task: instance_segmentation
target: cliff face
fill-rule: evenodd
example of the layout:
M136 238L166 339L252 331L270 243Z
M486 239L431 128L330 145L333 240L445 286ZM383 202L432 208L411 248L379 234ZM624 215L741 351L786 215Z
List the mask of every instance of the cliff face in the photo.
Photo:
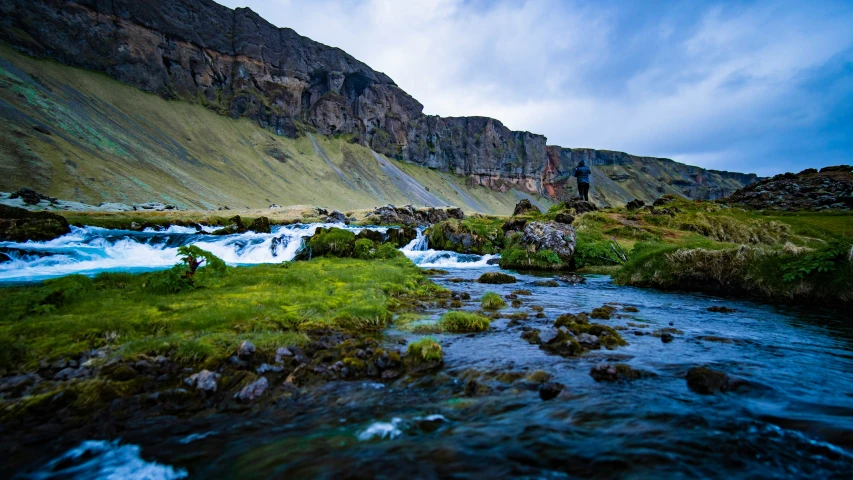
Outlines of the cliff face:
M545 136L509 130L497 120L480 117L440 117L423 115L423 105L399 88L387 75L376 71L341 50L305 38L290 29L275 27L247 8L230 9L207 0L0 0L0 39L29 55L51 58L65 64L100 71L120 81L169 98L197 102L221 114L234 118L247 117L280 135L294 138L309 132L352 135L354 140L383 154L423 166L469 176L469 182L503 190L514 186L525 191L560 195L565 193L562 183L576 159L586 155L596 166L631 165L648 161L680 171L677 193L715 198L724 194L721 189L736 188L755 180L755 176L727 176L725 186L717 181L727 173L708 171L662 159L646 159L615 152L546 148Z

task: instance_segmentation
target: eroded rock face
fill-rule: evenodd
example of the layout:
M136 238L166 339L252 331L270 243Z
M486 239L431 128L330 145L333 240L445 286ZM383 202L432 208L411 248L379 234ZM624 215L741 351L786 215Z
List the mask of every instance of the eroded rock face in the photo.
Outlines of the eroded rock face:
M513 188L563 199L568 197L565 190L571 170L582 157L591 165L621 165L628 159L639 167L658 166L644 177L627 181L657 182L658 171L678 171L666 184L692 195L714 195L755 180L755 176L742 178L679 164L666 159L635 157L619 152L546 146L546 136L511 130L497 120L484 117L445 117L423 115L423 106L394 83L387 75L376 71L341 50L317 43L287 28L277 28L248 8L229 9L210 0L0 0L0 39L29 55L50 58L65 64L101 72L117 80L164 97L199 103L224 116L249 118L279 135L296 137L312 130L325 135L352 134L355 141L386 155L423 166L467 176L469 183L503 191ZM288 160L274 151L270 156L281 162ZM612 174L616 182L625 174Z
M399 207L390 204L375 209L373 214L378 218L380 224L399 224L411 226L427 226L451 219L456 219L461 220L465 217L461 209L453 207L443 208L436 208L432 207L424 208L415 208L410 205Z

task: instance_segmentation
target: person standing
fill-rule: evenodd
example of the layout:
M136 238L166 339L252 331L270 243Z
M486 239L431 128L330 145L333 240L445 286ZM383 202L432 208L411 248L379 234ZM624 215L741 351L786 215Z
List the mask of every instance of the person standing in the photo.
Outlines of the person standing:
M588 166L585 165L585 161L581 159L573 174L577 180L579 196L585 201L589 201L590 178L591 170Z

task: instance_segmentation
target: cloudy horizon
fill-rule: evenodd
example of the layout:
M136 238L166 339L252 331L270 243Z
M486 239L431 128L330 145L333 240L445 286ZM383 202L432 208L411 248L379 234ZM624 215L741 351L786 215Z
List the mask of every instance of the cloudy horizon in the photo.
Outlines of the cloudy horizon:
M446 116L486 116L496 118L510 128L546 135L549 144L623 151L636 155L662 157L701 167L767 175L843 163L853 163L853 21L852 2L686 2L682 3L473 0L313 0L216 0L227 7L249 7L270 22L346 52L382 72L424 105L424 113Z

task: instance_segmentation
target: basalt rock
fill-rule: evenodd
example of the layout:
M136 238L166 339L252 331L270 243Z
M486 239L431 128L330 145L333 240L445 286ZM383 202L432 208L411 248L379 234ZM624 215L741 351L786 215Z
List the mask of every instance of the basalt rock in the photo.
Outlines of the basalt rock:
M526 225L522 234L509 239L508 244L502 253L500 264L502 268L513 269L521 268L551 270L564 270L569 268L575 249L575 232L573 227L564 223L550 222L531 222Z
M790 211L807 210L850 210L853 206L853 173L847 165L833 167L826 167L817 172L812 169L803 171L798 174L789 173L777 175L747 186L735 192L723 201L757 209L766 209Z
M64 217L50 212L32 212L25 209L7 206L0 204L0 241L25 242L29 240L36 241L48 241L71 232L70 226Z
M637 199L634 199L626 204L626 208L631 211L635 210L639 210L645 206L645 202L641 200Z
M210 0L0 0L0 39L20 51L73 66L93 70L162 97L201 104L219 114L235 118L247 118L278 135L296 137L312 131L323 135L350 134L355 141L380 153L418 165L466 176L471 184L503 191L513 188L556 198L567 198L567 180L581 158L594 168L594 182L607 178L620 198L629 194L620 184L635 181L645 194L649 184L699 198L717 198L756 179L754 175L732 174L682 165L671 160L632 156L621 152L548 146L543 135L511 130L497 120L484 117L444 117L425 115L421 104L397 86L389 76L376 71L341 50L315 42L287 28L277 28L248 8L229 9ZM630 165L632 174L610 169ZM276 153L270 156L280 162L288 159Z
M594 203L587 201L579 199L574 198L564 201L564 207L566 210L574 212L574 214L578 215L598 210L598 207Z
M248 230L258 233L271 233L271 228L269 219L263 216L255 219L252 222L248 227Z
M373 215L377 217L380 224L397 224L411 226L428 226L451 219L463 219L464 215L461 209L453 207L443 208L436 208L432 207L424 208L415 208L410 205L402 207L396 207L393 205L386 205L375 209Z

